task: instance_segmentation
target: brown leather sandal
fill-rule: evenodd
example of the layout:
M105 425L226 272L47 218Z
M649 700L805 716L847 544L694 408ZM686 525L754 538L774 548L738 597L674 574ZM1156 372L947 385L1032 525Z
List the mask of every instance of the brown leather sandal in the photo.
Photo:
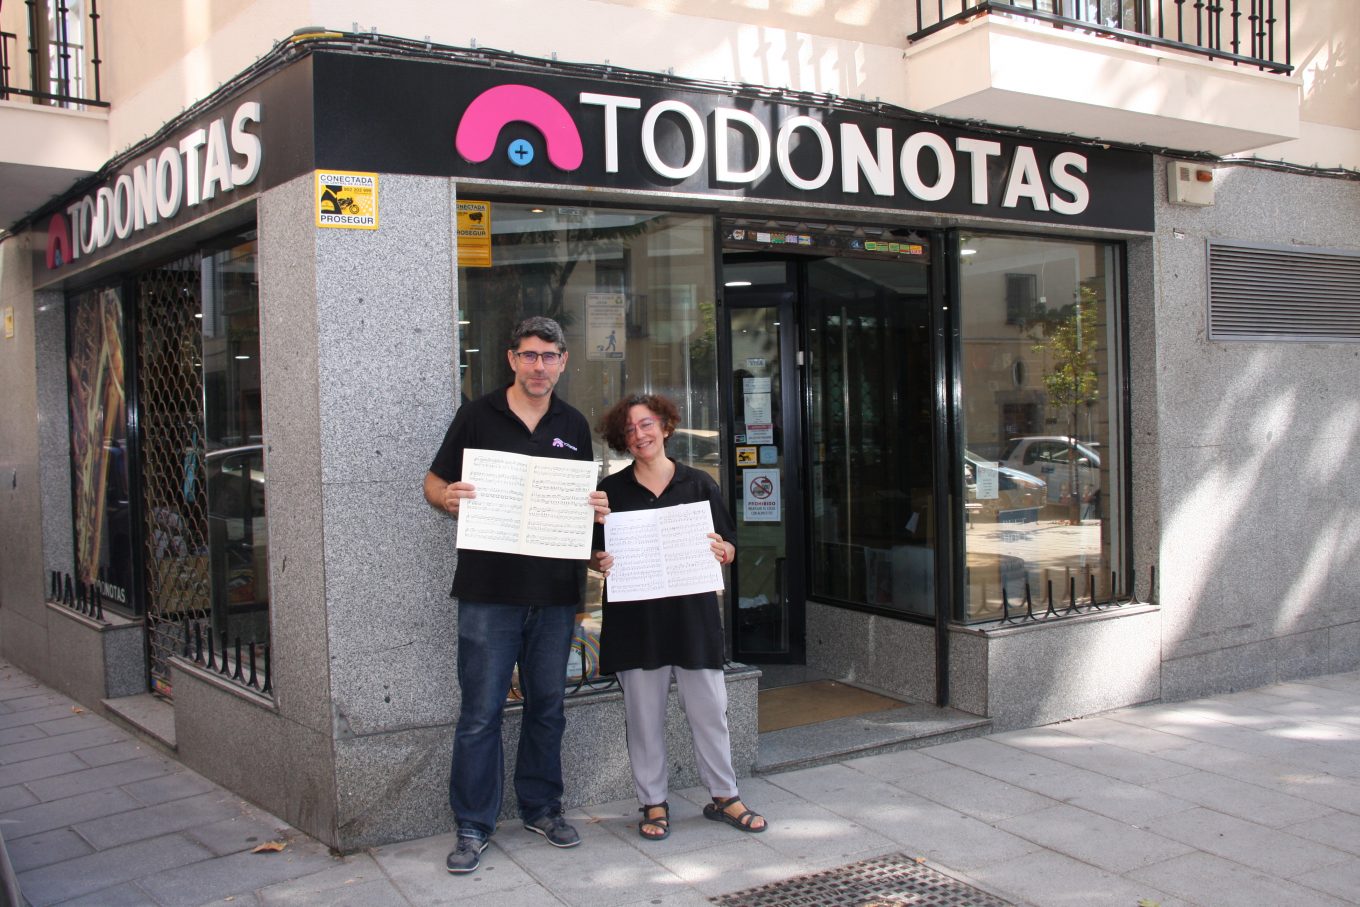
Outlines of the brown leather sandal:
M762 833L768 826L763 817L749 808L744 808L737 816L727 812L728 808L735 804L745 806L741 802L739 795L724 799L713 798L713 802L704 806L703 814L707 819L724 822L744 832L751 833ZM761 820L762 824L758 827L754 826L755 820Z
M639 810L643 817L638 824L639 835L645 839L657 841L666 839L670 835L669 822L669 803L664 801L659 804L642 806ZM660 816L654 816L653 812L660 810ZM660 831L647 831L650 827Z

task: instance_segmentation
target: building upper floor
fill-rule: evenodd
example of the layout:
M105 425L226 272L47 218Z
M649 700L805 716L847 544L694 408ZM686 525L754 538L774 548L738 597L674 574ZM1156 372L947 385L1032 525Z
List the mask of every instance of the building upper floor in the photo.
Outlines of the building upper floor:
M433 6L420 0L313 0L283 4L268 0L147 0L132 4L93 0L0 0L0 229L11 226L241 73L274 46L297 33L330 30L356 36L378 33L461 47L491 47L537 57L665 73L706 82L740 83L870 101L949 119L1097 139L1185 154L1255 157L1308 167L1360 169L1360 69L1352 61L1360 36L1355 0L858 0L847 3L799 0L504 0L494 4L457 0Z

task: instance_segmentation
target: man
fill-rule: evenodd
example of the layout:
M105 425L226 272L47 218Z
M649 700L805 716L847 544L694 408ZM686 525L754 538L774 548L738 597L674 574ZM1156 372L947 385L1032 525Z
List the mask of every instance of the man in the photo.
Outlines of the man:
M455 733L450 780L450 803L458 823L457 844L445 861L449 873L474 872L495 828L503 793L502 715L516 662L524 706L514 781L523 828L544 836L554 847L573 847L581 842L577 831L562 818L561 738L566 724L563 705L567 664L580 597L585 562L465 549L460 551L451 595L459 600L458 678L462 701ZM461 480L463 455L466 449L487 449L533 456L593 460L592 435L585 416L553 394L568 359L561 325L546 317L529 317L514 328L507 355L514 378L511 384L460 407L424 480L424 496L431 505L457 518L462 500L475 497L475 487ZM591 492L590 501L600 522L609 511L604 493Z

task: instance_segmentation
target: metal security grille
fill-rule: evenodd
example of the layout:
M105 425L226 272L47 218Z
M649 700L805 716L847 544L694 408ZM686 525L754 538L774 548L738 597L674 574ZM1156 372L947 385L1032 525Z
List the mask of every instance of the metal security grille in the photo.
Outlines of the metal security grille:
M1214 340L1335 341L1360 341L1360 255L1305 248L1287 248L1210 242L1208 247L1209 269L1209 339Z
M210 605L207 511L204 477L201 354L199 259L195 254L139 276L136 295L138 310L138 418L141 457L146 575L146 616L151 691L170 698L169 657L183 650L188 621L206 616Z
M921 864L903 854L891 854L815 874L795 878L710 899L712 903L725 907L887 907L894 905L917 907L1012 907L1008 903Z

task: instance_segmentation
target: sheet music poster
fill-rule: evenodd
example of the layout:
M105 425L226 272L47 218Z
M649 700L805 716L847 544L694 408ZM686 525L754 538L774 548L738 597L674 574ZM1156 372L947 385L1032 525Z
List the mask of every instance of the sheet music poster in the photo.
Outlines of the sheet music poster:
M588 497L595 489L599 465L591 461L536 457L479 449L464 451L462 481L474 484L477 497L462 501L457 522L457 548L583 560L590 558L595 514Z
M605 523L605 548L615 559L605 583L610 603L684 595L721 590L723 586L722 571L711 550L708 534L714 531L710 507L707 501L649 510L609 513Z

